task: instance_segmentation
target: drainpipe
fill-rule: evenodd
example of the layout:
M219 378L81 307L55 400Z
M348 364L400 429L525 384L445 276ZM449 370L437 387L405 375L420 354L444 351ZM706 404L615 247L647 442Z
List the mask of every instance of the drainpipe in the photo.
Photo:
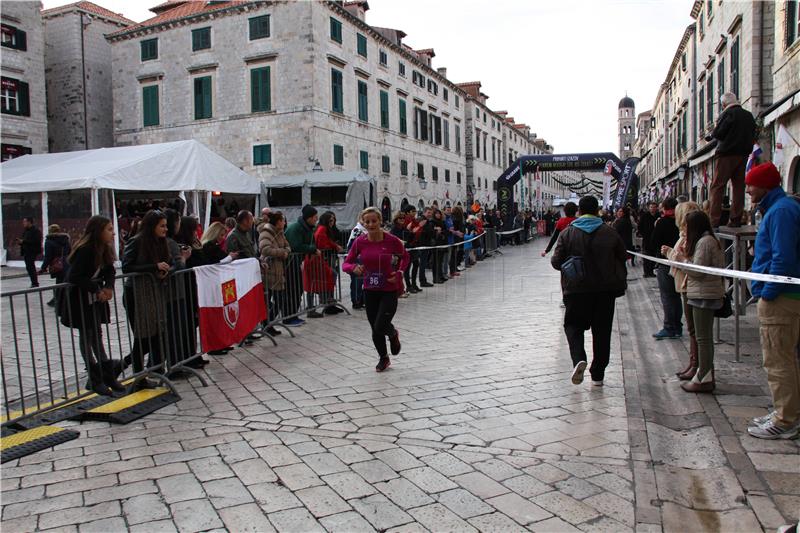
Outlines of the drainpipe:
M80 12L80 18L81 48L82 81L83 111L83 120L84 140L85 149L89 150L88 133L87 101L86 74L85 54L84 37L85 29L91 21L84 23L84 14Z

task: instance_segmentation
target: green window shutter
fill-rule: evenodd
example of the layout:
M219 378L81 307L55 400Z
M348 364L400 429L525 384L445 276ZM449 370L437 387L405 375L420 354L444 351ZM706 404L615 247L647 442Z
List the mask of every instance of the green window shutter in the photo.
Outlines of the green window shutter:
M399 126L401 134L406 135L407 133L407 120L406 101L400 97L399 102L399 121L400 125Z
M261 145L253 145L253 166L266 165L272 165L271 154L271 144L265 144Z
M271 110L271 97L270 74L270 66L257 68L251 70L251 112L263 112Z
M143 126L146 127L159 125L159 110L158 87L157 85L142 87L143 117Z
M30 116L29 88L29 84L25 82L18 81L18 95L17 93L18 101L18 108L19 110L17 114L23 116Z
M368 93L367 84L362 81L358 81L358 117L360 121L368 122Z
M341 44L342 42L342 23L338 20L332 17L330 19L330 35L331 39Z
M365 58L368 56L367 49L367 40L365 35L358 33L357 36L357 53Z
M334 165L340 166L344 166L344 151L343 146L339 145L334 145L333 150Z
M342 72L336 69L331 69L331 108L333 112L342 113L344 112L343 99L343 77Z
M389 97L388 92L384 91L380 91L380 107L381 127L387 129L390 127L389 120Z
M387 174L390 173L390 160L389 156L382 156L382 172Z
M400 163L400 173L403 177L408 175L408 165L407 160L401 160Z
M141 61L153 60L158 58L158 38L144 40L140 42L140 51Z
M249 19L249 40L253 40L270 37L270 15L263 15L261 16L253 17Z
M195 51L211 48L211 29L212 28L208 27L192 30L192 50Z
M360 151L360 168L363 170L368 171L369 169L369 156L367 151Z
M202 119L211 118L212 114L211 76L207 76L205 77L199 77L194 79L195 120Z

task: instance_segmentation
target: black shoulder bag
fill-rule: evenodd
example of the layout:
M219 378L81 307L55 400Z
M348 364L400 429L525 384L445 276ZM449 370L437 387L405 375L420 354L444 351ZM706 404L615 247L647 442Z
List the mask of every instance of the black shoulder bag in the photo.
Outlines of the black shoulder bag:
M579 283L584 281L587 277L586 266L586 258L591 250L592 242L599 228L596 231L591 233L588 241L582 255L575 255L568 257L561 267L561 272L568 281L574 283Z

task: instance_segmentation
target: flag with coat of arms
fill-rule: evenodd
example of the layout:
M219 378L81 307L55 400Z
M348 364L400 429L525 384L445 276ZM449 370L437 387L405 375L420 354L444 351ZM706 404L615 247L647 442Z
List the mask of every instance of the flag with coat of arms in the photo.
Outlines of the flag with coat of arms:
M758 143L754 143L752 151L748 158L746 165L745 173L750 172L751 168L759 163L759 159L763 152L763 151Z
M256 258L248 258L229 263L204 266L195 268L198 300L200 337L203 351L218 350L241 342L262 321L267 318L264 290L259 262Z

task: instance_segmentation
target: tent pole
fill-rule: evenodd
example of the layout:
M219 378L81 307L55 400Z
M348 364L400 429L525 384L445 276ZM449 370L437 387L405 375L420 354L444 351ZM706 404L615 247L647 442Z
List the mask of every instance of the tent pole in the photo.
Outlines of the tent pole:
M48 202L48 192L41 192L41 213L42 231L43 235L47 235L47 227L49 226Z
M98 188L91 188L91 210L92 216L99 214L99 207Z
M3 222L2 209L0 209L0 265L5 266L7 262L7 251L5 248L4 233L3 226Z
M120 247L119 249L120 242L118 220L118 214L116 208L115 192L112 188L111 192L112 214L112 220L115 237L114 242L116 257L120 259Z
M209 228L210 223L210 214L212 199L212 191L204 191L205 195L205 201L206 207L204 215L204 230Z

